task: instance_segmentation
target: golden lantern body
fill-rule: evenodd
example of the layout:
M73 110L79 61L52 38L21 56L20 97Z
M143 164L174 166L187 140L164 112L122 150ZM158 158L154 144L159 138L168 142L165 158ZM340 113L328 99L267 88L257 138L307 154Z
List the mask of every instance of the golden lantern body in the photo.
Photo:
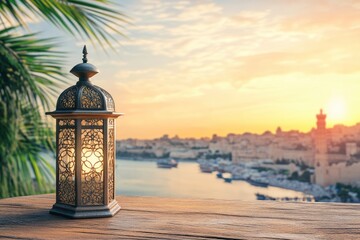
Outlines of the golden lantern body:
M79 77L79 81L74 85L62 92L57 101L56 111L46 113L56 119L56 201L49 213L75 218L109 217L114 215L121 209L115 198L115 155L116 151L115 136L115 119L123 114L115 113L115 107L114 100L108 92L101 88L92 84L89 78L99 72L97 68L91 64L87 63L86 52L86 46L83 51L84 54L83 63L76 65L70 72Z

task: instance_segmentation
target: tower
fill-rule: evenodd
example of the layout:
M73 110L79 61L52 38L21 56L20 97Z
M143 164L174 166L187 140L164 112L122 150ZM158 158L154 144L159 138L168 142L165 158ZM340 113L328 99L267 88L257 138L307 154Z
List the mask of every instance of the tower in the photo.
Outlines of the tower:
M316 152L318 153L322 153L322 154L327 152L327 146L326 141L327 143L326 134L326 114L323 114L323 110L321 109L320 108L320 113L316 115L317 119L317 126L315 134L315 142Z
M323 186L327 186L331 184L329 174L329 167L327 153L327 142L326 119L326 114L323 113L322 109L320 109L320 113L316 115L317 121L317 127L315 131L314 139L315 151L314 157L315 163L315 183L320 185Z

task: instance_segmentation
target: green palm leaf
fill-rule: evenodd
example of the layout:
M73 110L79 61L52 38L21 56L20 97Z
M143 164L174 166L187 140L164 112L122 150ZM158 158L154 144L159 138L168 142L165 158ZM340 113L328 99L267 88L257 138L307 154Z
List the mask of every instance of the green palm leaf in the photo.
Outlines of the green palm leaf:
M24 27L27 25L25 19L30 18L35 15L49 21L59 28L67 32L76 37L79 37L83 39L94 39L101 43L104 41L111 47L111 40L115 40L114 35L108 32L110 30L119 35L125 36L122 33L123 27L123 23L128 23L128 18L118 10L119 6L113 2L105 0L41 0L9 0L0 4L0 18L2 22L9 24L12 26L19 25Z
M87 38L92 38L101 43L104 42L110 46L114 36L108 30L121 35L122 24L126 22L124 17L110 1L104 0L87 1L83 0L6 0L0 2L0 116L0 198L54 191L54 170L50 163L43 157L43 152L54 152L54 134L44 117L44 110L48 110L52 104L50 100L58 96L58 88L65 80L61 63L65 54L56 51L54 39L39 39L36 33L18 34L19 30L27 26L26 19L35 15L47 20L54 25L76 37Z
M42 150L54 150L53 142L54 136L41 115L40 107L48 106L49 100L57 95L56 86L64 81L59 63L63 54L54 51L54 45L51 39L36 39L36 34L18 35L13 34L16 28L10 28L0 31L0 56L2 64L0 66L0 97L1 101L0 108L0 128L2 132L0 140L0 197L8 197L39 192L46 192L52 189L49 184L55 172L41 155Z

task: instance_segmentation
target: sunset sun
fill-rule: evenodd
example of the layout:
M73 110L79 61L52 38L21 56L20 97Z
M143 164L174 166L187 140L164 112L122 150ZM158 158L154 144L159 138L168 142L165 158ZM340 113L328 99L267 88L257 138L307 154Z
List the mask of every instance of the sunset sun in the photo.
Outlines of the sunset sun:
M338 97L330 100L327 106L328 115L328 119L331 121L340 122L344 121L346 117L346 104L344 100L342 98Z

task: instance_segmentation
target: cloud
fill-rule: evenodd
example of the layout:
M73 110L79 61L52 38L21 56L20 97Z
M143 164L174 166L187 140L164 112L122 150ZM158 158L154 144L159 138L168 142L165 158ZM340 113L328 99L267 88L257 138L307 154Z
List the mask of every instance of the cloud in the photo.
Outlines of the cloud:
M265 10L244 10L232 15L225 14L224 9L219 5L209 1L204 1L193 3L184 0L175 7L167 1L158 1L150 7L146 5L147 1L142 6L155 19L156 24L149 23L149 19L145 17L139 20L139 27L134 28L140 34L149 31L160 30L151 35L138 38L127 45L139 48L155 56L165 56L174 59L172 66L185 70L194 72L215 71L220 67L224 70L239 68L239 76L249 79L270 74L277 74L298 71L313 73L324 70L335 71L340 68L334 66L341 62L334 60L334 56L329 56L328 50L321 46L332 48L344 39L334 39L339 32L343 33L344 26L351 31L346 37L357 37L357 27L360 22L357 17L359 10L350 6L351 1L347 4L334 3L326 1L316 4L312 1L302 4L307 11L300 11L295 14L288 14L284 13L276 15L269 9ZM168 13L167 19L158 18L156 13ZM323 64L313 65L321 58L320 54L323 54ZM339 52L349 51L349 55L353 55L347 47L343 47ZM169 24L168 20L174 18L178 21L174 24ZM327 33L328 28L332 29L332 34ZM319 48L324 50L319 53ZM329 65L328 70L324 65ZM329 41L337 41L333 44Z
M285 99L295 94L293 78L299 82L295 86L312 85L314 81L325 82L324 76L343 76L358 73L360 68L360 46L355 39L360 39L359 3L350 1L311 0L297 1L279 0L261 1L248 4L238 1L223 3L207 0L203 1L144 1L136 5L135 17L136 21L135 26L129 30L132 40L123 45L132 53L131 57L122 60L129 63L116 74L118 92L122 94L130 111L139 114L146 109L153 108L170 114L193 115L185 111L196 111L222 109L227 113L236 112L236 108L248 111L253 107L259 109L267 109L271 104L284 108ZM306 93L316 97L315 89L304 87ZM254 96L266 96L266 103ZM328 82L326 87L331 90L333 82ZM268 82L266 88L258 86ZM188 108L182 105L187 104Z
M359 16L360 12L360 8L355 6L354 7L354 3L347 1L329 2L331 1L322 1L321 5L318 3L312 4L316 6L307 8L307 11L286 17L281 24L281 29L284 31L294 31L306 33L312 32L315 33L324 33L328 31L340 31L346 29L351 30L360 26L360 20Z

